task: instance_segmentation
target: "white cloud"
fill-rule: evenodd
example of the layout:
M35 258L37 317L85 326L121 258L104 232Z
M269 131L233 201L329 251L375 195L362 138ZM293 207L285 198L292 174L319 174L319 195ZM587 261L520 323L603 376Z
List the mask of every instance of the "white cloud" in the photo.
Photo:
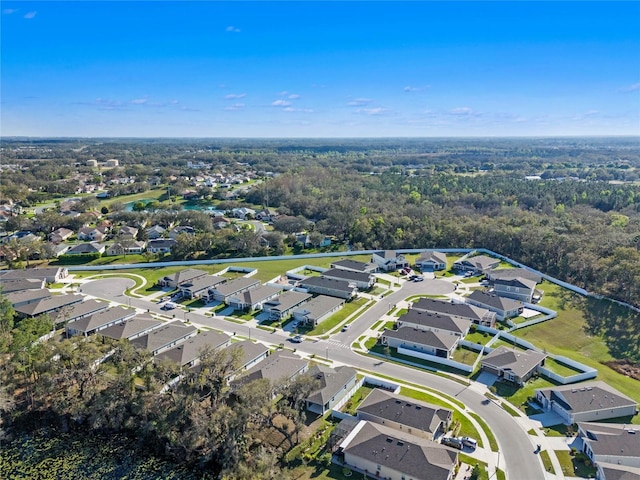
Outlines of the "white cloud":
M9 15L17 12L18 10L19 9L15 9L7 8L2 11L3 14Z
M225 110L230 111L235 111L244 109L245 105L244 103L235 103L235 104L225 107Z
M241 30L239 28L232 26L227 26L225 30L227 31L225 32L239 33Z
M244 98L246 95L246 93L243 93L239 94L229 94L225 95L224 99L237 99Z
M307 108L299 108L287 107L283 109L283 111L288 112L294 112L309 113L313 113L314 111L313 109Z
M405 92L417 92L426 90L430 88L430 85L418 86L412 86L408 85L403 88L404 93Z
M31 19L35 18L35 17L37 13L36 11L31 11L27 13L26 13L23 18L27 19Z
M355 98L347 103L347 106L351 106L356 107L368 105L372 103L373 101L372 99L364 98Z
M622 87L618 90L621 92L626 93L640 90L640 82L624 87Z
M296 99L300 98L300 95L298 94L289 94L287 98L292 99Z
M467 107L459 107L457 108L451 109L449 113L453 115L472 115L476 113L471 108Z
M145 97L146 98L140 98L131 100L131 103L137 105L142 105L147 103L148 101L149 100Z
M271 103L272 106L281 106L286 107L291 105L291 102L284 100L276 100Z
M383 115L389 112L389 110L385 108L381 107L376 107L374 108L365 108L357 110L358 113L361 113L372 116Z

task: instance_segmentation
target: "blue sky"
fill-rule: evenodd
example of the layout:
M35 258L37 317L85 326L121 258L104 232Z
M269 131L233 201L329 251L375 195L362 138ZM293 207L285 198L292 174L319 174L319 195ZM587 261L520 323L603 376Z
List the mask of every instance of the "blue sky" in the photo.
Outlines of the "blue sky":
M56 1L34 2L1 0L1 135L41 136L216 137L370 137L620 135L640 135L640 2L302 2L113 1L109 2Z

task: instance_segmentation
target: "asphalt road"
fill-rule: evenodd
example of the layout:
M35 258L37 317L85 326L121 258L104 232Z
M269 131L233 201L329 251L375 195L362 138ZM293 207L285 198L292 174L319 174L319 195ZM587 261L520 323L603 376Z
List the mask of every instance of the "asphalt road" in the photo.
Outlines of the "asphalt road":
M410 296L425 292L429 287L430 279L423 282L406 282L401 289L384 298L353 322L348 331L335 334L329 340L307 340L294 346L300 351L364 370L432 388L456 398L465 404L467 408L481 416L492 430L498 442L501 456L505 461L508 478L520 480L538 480L546 478L541 461L534 453L535 446L529 435L511 415L479 393L452 380L412 368L357 354L348 347L395 304ZM192 312L185 315L185 310L161 311L160 305L144 300L126 296L123 292L134 285L134 280L115 277L88 282L82 286L82 293L161 314L172 316L180 320L186 318L195 323L238 334L275 345L288 342L289 334L281 330L271 333L261 329L247 327L219 318L210 317Z

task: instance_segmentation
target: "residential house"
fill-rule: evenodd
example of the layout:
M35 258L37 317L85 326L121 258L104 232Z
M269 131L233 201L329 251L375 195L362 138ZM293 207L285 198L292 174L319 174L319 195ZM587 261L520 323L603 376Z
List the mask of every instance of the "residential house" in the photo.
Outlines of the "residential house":
M452 410L388 392L379 388L374 388L362 402L357 410L357 419L380 424L429 440L433 440L448 431L452 421Z
M488 309L488 310L496 313L496 318L501 321L511 318L516 317L522 313L524 306L522 302L492 294L486 293L479 290L475 290L469 296L465 298L466 303Z
M40 268L21 270L8 270L0 272L0 281L5 282L20 279L35 279L39 280L43 279L47 284L60 282L64 279L68 277L69 274L67 268L61 267L50 267L46 268Z
M203 350L208 348L214 350L224 348L230 345L230 337L226 334L214 331L205 331L191 337L171 348L157 354L155 359L158 361L168 360L182 367L190 367L199 363L199 358Z
M311 294L299 292L293 290L289 290L264 303L262 310L269 314L270 318L279 320L287 318L292 313L295 308L300 306L306 302L313 298Z
M78 232L78 239L84 241L99 242L103 241L106 235L108 229L105 227L81 227Z
M317 414L322 415L331 410L340 408L344 405L360 386L361 382L358 381L356 369L348 366L341 366L334 369L320 364L316 364L310 368L307 374L318 382L318 388L311 393L306 399L306 409Z
M139 229L131 226L123 226L119 228L118 233L118 237L121 239L134 239L138 236Z
M226 349L231 355L234 350L241 350L238 355L239 363L239 368L236 374L239 374L252 368L263 360L267 358L269 354L269 349L262 344L248 340L246 340L239 342L233 343ZM237 375L234 374L228 381Z
M137 315L118 324L116 324L99 331L99 334L104 337L116 340L126 339L130 340L146 334L164 324L163 322L155 319L148 315Z
M594 381L585 383L552 387L547 389L539 389L535 391L535 398L545 410L551 410L560 416L567 425L579 422L601 421L607 419L635 415L638 411L638 403L602 381Z
M423 272L428 272L444 270L447 268L447 257L445 253L436 251L427 251L422 254L415 262L415 266Z
M23 278L9 279L5 280L1 275L0 278L0 290L3 294L7 294L13 292L19 292L24 290L28 290L41 289L45 288L46 283L44 279L33 279Z
M347 466L362 472L368 476L393 480L453 480L458 462L458 453L452 449L422 438L381 425L361 420L339 446L338 451L338 457L342 457L343 463Z
M482 370L494 374L500 379L504 379L522 386L543 364L548 355L531 350L517 350L503 346L499 346L490 353L484 356L481 361Z
M350 259L344 259L331 263L331 268L346 270L364 273L374 273L377 268L376 264L370 263L365 263L357 261Z
M541 283L542 279L541 275L530 270L523 268L505 268L501 269L496 269L489 272L487 276L490 281L501 280L506 280L510 279L521 278L533 281L537 284Z
M343 307L345 301L339 298L322 295L318 295L311 300L305 303L301 306L292 311L294 319L312 326L316 326L321 322Z
M93 299L86 299L83 301L68 305L49 313L49 317L56 326L78 320L82 318L96 314L105 310L109 307L109 304L105 302L100 302Z
M174 228L169 232L169 236L171 239L175 239L178 235L183 234L191 235L195 235L195 230L193 227L184 225L186 226L177 226Z
M380 340L381 344L394 348L401 348L431 355L443 358L452 358L456 347L460 338L454 335L409 327L404 326L394 330L384 330L381 335Z
M153 240L157 239L162 238L166 230L162 226L158 225L155 225L151 227L146 229L145 232L146 235L149 240Z
M582 442L582 450L597 467L601 478L608 480L629 480L634 479L633 475L621 476L623 471L640 477L640 426L632 424L596 423L578 422L578 435Z
M213 228L216 229L221 229L226 228L230 226L232 222L228 219L226 217L220 216L213 216L212 219Z
M464 319L478 325L488 326L494 328L496 321L496 313L492 312L487 309L468 304L447 302L429 298L421 298L409 306L411 310L422 312L426 312L448 316L452 318Z
M231 211L232 215L236 218L240 219L245 220L248 218L254 218L256 214L256 211L250 208L244 207L240 207L242 208L233 208Z
M308 277L299 283L299 287L304 289L309 292L315 294L319 294L331 296L348 300L356 296L357 292L357 288L355 286L344 280L338 280L322 277Z
M157 254L163 254L170 253L172 247L175 243L175 239L157 239L151 240L147 243L147 251Z
M274 387L284 385L297 376L306 372L309 367L309 361L289 352L278 350L269 355L259 363L246 371L247 372L232 383L236 386L243 385L259 379L268 379Z
M72 230L62 227L55 230L49 234L49 241L55 244L58 244L66 240L72 236L74 232Z
M356 286L358 290L365 291L373 287L376 280L373 274L332 268L322 273L321 277L332 279L346 281Z
M412 309L399 317L397 321L398 327L409 327L421 330L428 330L437 333L441 333L455 336L461 339L465 337L468 333L471 325L471 321L466 319L435 313L425 312Z
M409 263L403 255L396 252L396 251L388 250L384 251L372 253L371 262L375 264L380 271L387 272L409 267Z
M147 243L143 241L134 241L130 240L123 242L119 241L107 247L105 252L105 256L123 256L127 254L138 254L143 252Z
M122 322L129 318L135 317L136 313L135 309L130 309L120 306L116 306L81 318L67 324L66 331L68 336L82 335L86 336L111 326Z
M256 212L255 217L257 220L265 222L273 222L274 220L278 218L279 214L275 211L271 209L263 209L263 210Z
M105 252L106 246L102 244L95 242L89 243L83 243L75 245L68 250L67 249L66 255L73 255L96 254L101 254Z
M46 288L40 288L38 289L19 290L5 293L3 288L1 293L9 302L14 308L44 299L51 296L50 291Z
M254 288L260 287L261 281L248 277L239 277L218 285L208 290L206 296L203 293L202 297L207 303L215 301L219 301L227 304L230 298L236 296Z
M472 272L475 274L487 274L500 264L500 260L484 255L476 255L478 256L469 257L458 260L453 263L453 267L455 270Z
M207 295L208 290L229 280L225 277L213 275L202 275L183 283L179 287L184 298L194 299Z
M177 272L173 274L165 276L161 278L157 281L157 284L162 287L166 287L171 289L175 289L183 285L193 281L198 278L208 275L209 274L205 271L197 269L186 269Z
M189 325L185 325L178 321L173 321L153 330L145 335L140 336L131 340L131 342L134 346L148 350L155 356L163 351L171 348L180 342L185 340L197 334L198 330L194 327Z
M249 311L260 310L265 302L269 301L277 297L283 288L270 285L262 285L232 296L227 299L227 304L237 310L244 310Z
M536 285L535 281L517 277L504 279L500 278L494 280L493 285L494 287L493 292L499 296L521 301L522 302L531 303L536 289L535 290Z
M81 302L84 297L78 294L69 294L65 295L56 295L44 298L22 305L14 307L15 312L20 318L29 317L34 317L40 315L53 313L55 311L72 304Z

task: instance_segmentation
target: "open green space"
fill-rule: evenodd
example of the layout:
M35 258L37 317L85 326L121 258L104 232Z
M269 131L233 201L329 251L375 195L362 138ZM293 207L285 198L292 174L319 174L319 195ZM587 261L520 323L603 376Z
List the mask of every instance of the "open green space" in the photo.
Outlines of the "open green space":
M545 361L544 367L559 375L566 377L580 373L582 373L581 371L570 366L564 364L557 361L552 358L548 357Z
M572 456L570 451L564 450L556 450L555 453L561 466L562 471L565 476L588 478L595 478L597 470L592 465L589 459L582 453Z
M128 203L140 201L145 201L158 200L156 201L166 200L167 196L167 192L166 188L158 188L140 193L128 195L123 195L115 197L111 197L106 199L98 199L100 203L100 206L109 206L115 203ZM183 203L185 202L178 201L177 203ZM172 201L171 203L176 203Z
M490 333L477 331L476 332L470 333L465 336L464 340L482 345L486 345L493 337Z
M489 480L488 464L486 462L482 461L470 456L463 453L458 454L459 461L465 464L473 467L477 464L480 468L480 474L475 478L478 480Z
M555 471L552 464L549 453L545 450L543 450L539 452L540 456L545 470L555 475Z
M474 351L469 349L462 346L458 346L454 352L453 359L458 362L468 365L473 365L478 358L479 352Z
M317 326L306 333L304 327L300 328L300 331L311 336L323 335L342 323L351 315L355 313L358 309L364 306L369 300L365 298L358 298L345 304L342 309L337 312L327 319L323 321ZM366 311L369 307L373 305L373 301L369 306L365 307L362 312Z

